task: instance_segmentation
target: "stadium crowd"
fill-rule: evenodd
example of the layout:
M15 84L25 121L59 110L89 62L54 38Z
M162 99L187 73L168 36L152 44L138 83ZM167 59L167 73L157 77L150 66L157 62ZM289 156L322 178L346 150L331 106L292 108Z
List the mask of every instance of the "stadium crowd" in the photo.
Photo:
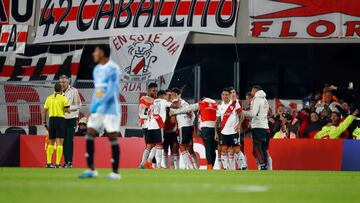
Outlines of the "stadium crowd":
M354 89L352 84L350 83L349 87L343 88L332 85L331 86L325 85L323 91L319 91L312 93L303 99L304 108L299 112L295 112L288 108L282 105L278 106L276 111L273 115L269 114L269 125L272 138L309 138L322 139L326 138L335 139L360 139L360 120L356 117L358 113L360 97L359 89Z

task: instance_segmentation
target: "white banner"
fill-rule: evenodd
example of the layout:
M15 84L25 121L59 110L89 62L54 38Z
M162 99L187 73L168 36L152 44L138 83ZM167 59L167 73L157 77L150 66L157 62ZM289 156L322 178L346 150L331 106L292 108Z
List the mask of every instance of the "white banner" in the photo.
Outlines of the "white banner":
M250 17L250 28L249 35L253 37L287 38L341 38L345 37L350 38L360 38L360 4L359 0L281 0L250 0L250 9L249 13Z
M111 59L123 70L124 76L123 80L130 81L145 81L149 79L154 79L173 72L175 68L185 43L189 32L182 32L168 33L163 33L142 34L132 35L121 35L110 38L111 54Z
M65 1L41 0L40 9L40 14L35 42L45 42L64 41L80 39L109 37L122 34L165 32L191 31L229 35L234 35L238 12L239 0L205 0L201 1L195 0L95 0L69 0Z
M35 9L35 0L0 0L0 25L17 24L29 25L33 25L34 23Z
M8 52L13 52L17 53L22 54L25 52L26 43L28 34L28 26L26 25L0 25L0 54Z
M45 53L31 57L25 56L16 55L12 54L0 55L0 81L44 81L46 80L51 81L58 78L64 74L70 76L74 80L76 79L79 67L79 65L82 53L82 49L71 52L60 54Z

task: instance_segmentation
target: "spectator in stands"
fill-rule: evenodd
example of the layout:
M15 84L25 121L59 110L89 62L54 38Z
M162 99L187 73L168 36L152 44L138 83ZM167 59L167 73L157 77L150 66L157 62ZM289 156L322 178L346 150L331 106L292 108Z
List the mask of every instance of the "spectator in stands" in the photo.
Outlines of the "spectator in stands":
M335 126L332 121L330 121L316 134L314 138L317 139L338 139L342 133L344 133L352 123L357 115L358 115L359 111L357 108L353 113L353 114L348 116L345 120L340 123L339 126Z
M335 111L336 112L332 112L330 116L330 120L331 124L335 126L339 126L341 122L342 122L340 113ZM340 138L344 138L346 139L350 137L350 135L348 131L346 130L338 137Z
M348 102L353 109L357 109L360 108L360 88L354 88L354 84L351 82L350 82L348 87L339 87L332 85L328 88L331 89L337 95L342 98L347 102Z
M298 119L300 123L299 128L299 138L302 138L303 136L303 134L305 130L308 126L310 122L310 110L307 108L303 108L299 113L298 111L297 119Z
M324 123L320 121L320 119L319 114L318 114L315 112L311 112L310 115L310 122L305 130L302 135L303 138L314 138L316 133L319 132L324 125Z
M78 130L79 131L75 132L75 136L85 136L87 131L87 119L86 117L82 117L79 121L78 126Z
M293 117L290 113L286 112L282 114L281 119L281 127L279 132L275 133L274 138L278 138L276 139L283 138L292 138L290 139L298 138L299 136L299 127L300 123L298 119Z
M271 118L268 119L269 121L270 137L274 137L275 133L279 132L281 127L281 117L285 111L285 106L281 104L277 107L276 115L275 113Z
M360 120L357 120L356 122L355 129L354 129L351 131L352 133L353 140L354 139L360 140Z

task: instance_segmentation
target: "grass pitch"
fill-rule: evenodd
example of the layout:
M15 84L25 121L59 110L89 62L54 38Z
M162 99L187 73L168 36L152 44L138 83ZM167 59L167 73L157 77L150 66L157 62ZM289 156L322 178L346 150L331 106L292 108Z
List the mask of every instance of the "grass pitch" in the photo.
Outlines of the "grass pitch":
M179 202L184 203L195 202L202 203L215 202L219 203L226 202L266 203L273 202L279 203L322 202L326 203L335 202L343 203L360 202L360 172L324 172L302 171L184 171L162 170L158 171L152 170L121 170L123 179L119 181L108 180L104 178L110 170L100 169L100 177L90 180L80 180L76 176L83 171L79 169L36 169L14 168L0 168L0 202L6 203L17 202L63 202L83 202L87 203L96 202L121 202L130 203L153 202L160 203L164 202L175 203Z

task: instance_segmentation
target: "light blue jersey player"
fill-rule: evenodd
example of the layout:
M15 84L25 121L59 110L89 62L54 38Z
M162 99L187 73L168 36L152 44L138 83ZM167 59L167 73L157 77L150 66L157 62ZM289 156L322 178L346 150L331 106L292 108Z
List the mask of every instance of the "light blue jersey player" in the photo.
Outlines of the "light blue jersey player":
M104 128L108 133L120 132L121 112L121 108L119 99L120 97L120 84L119 84L121 72L119 67L110 60L105 64L98 64L95 68L93 72L94 84L95 88L90 107L90 111L91 115L88 122L88 127L95 129L98 133L103 132Z
M120 82L121 72L120 68L109 59L110 55L110 48L106 45L98 45L93 52L93 58L95 63L98 64L94 69L93 74L95 90L90 107L90 116L87 125L88 129L86 137L86 156L88 168L84 173L79 176L79 178L94 178L98 176L98 174L94 166L94 149L95 147L94 140L97 134L105 130L111 144L112 153L112 157L111 161L112 165L112 171L108 176L109 179L120 179L121 177L118 170L119 160L119 144L117 139L120 134L121 112L120 99Z

